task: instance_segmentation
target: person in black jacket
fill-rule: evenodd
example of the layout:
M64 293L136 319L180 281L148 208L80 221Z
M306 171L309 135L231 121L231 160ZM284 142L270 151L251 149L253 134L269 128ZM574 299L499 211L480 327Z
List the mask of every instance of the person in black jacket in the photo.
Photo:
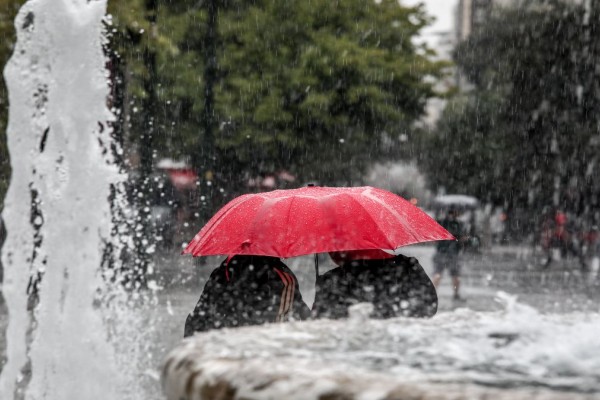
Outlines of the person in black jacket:
M348 307L354 304L364 302L372 303L374 307L371 317L382 319L401 316L414 317L432 317L437 311L438 300L436 290L428 276L416 259L400 255L394 256L379 250L371 251L353 251L329 253L332 258L339 266L318 277L316 282L315 299L312 312L314 317L335 319L348 317Z
M222 262L220 266L213 271L193 312L188 315L185 324L184 337L190 336L197 332L228 327L234 327L292 320L302 320L310 317L310 310L303 300L301 295L296 277L290 269L276 257L237 255Z
M460 270L459 255L462 243L466 240L466 237L462 223L457 218L459 212L455 209L449 209L445 218L439 222L441 226L451 233L457 240L447 240L437 242L436 252L433 259L434 263L434 270L433 281L435 288L439 287L443 272L447 268L452 279L453 291L454 291L453 300L458 301L465 301L460 295Z

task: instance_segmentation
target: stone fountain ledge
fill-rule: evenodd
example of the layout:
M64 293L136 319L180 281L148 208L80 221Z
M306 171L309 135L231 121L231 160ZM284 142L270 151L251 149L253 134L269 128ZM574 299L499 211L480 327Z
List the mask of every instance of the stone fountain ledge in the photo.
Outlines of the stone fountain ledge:
M571 400L590 400L598 398L590 395L567 393L557 393L544 389L516 389L506 390L469 384L403 383L383 375L358 370L341 372L327 371L327 366L310 364L301 372L296 371L290 372L287 366L290 362L298 364L298 360L293 358L280 358L276 360L242 360L218 358L204 359L197 353L191 353L191 357L200 357L195 360L188 357L177 360L186 363L191 363L193 368L184 372L173 369L167 371L163 381L166 398L170 400L224 400L293 399L344 400L364 399L399 400L490 400L563 400L567 398Z
M575 365L561 366L557 375L553 377L557 361L537 356L536 340L544 344L544 337L525 328L521 333L512 332L505 313L475 313L464 310L439 316L429 320L394 319L385 321L371 320L362 317L335 321L323 320L218 330L200 334L185 340L169 354L164 363L161 380L167 400L232 399L317 399L321 400L382 399L532 399L557 400L567 398L576 400L597 398L599 392L585 383L598 384L596 376L577 378L581 388L569 380L580 366ZM546 359L550 366L532 364L528 370L529 360ZM518 353L527 361L510 363ZM575 320L574 329L587 330ZM554 331L560 341L561 324ZM588 359L583 361L588 367L596 364ZM590 323L590 319L582 316L581 323ZM564 326L574 323L572 315ZM547 349L546 354L552 354L556 349ZM488 330L490 325L500 329Z

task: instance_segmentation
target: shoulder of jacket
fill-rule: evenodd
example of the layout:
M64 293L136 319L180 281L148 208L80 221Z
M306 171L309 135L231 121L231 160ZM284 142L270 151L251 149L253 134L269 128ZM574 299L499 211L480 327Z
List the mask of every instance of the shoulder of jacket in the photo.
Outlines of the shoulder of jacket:
M399 254L395 256L393 260L408 262L409 262L412 260L416 260L416 258L408 256L401 254Z
M398 265L406 266L415 267L420 265L418 260L415 257L402 255L399 255L394 258L395 263Z
M281 261L279 259L278 261L271 264L269 265L274 269L281 270L281 271L289 273L292 273L291 269L285 264Z

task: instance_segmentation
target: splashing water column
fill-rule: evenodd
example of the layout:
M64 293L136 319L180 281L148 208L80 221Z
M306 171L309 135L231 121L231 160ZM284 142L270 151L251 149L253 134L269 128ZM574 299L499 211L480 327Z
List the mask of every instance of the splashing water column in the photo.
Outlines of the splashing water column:
M108 86L103 49L103 20L106 10L106 0L30 0L21 9L16 19L18 41L12 57L5 69L10 105L7 136L11 158L12 176L3 214L8 234L2 253L5 276L3 289L9 311L7 362L0 376L0 398L67 399L119 398L121 375L115 366L115 351L108 341L102 313L95 297L104 284L99 273L103 238L108 238L110 225L109 184L122 178L109 158L111 141L109 123L113 118L107 107ZM38 304L33 314L27 311L27 287L30 282L38 285ZM31 375L21 373L30 360ZM15 395L17 386L21 392Z

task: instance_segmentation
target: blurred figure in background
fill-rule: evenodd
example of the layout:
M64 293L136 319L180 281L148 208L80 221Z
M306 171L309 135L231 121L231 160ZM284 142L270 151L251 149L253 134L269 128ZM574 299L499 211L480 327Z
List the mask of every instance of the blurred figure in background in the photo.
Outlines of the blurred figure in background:
M572 256L578 259L582 272L587 272L588 268L586 263L582 246L583 242L585 242L585 238L581 237L581 233L577 234L580 230L576 225L573 218L568 218L567 214L557 209L552 216L551 214L545 218L542 224L541 233L541 241L542 247L546 254L546 258L543 264L545 268L549 267L554 258L554 249L558 251L562 259Z
M441 241L437 242L436 253L433 258L434 268L433 284L438 289L444 270L447 269L451 277L453 286L453 299L456 301L463 301L460 295L460 272L459 255L462 243L465 239L464 229L462 224L457 218L458 214L456 209L450 208L444 219L438 222L458 240L450 241Z

